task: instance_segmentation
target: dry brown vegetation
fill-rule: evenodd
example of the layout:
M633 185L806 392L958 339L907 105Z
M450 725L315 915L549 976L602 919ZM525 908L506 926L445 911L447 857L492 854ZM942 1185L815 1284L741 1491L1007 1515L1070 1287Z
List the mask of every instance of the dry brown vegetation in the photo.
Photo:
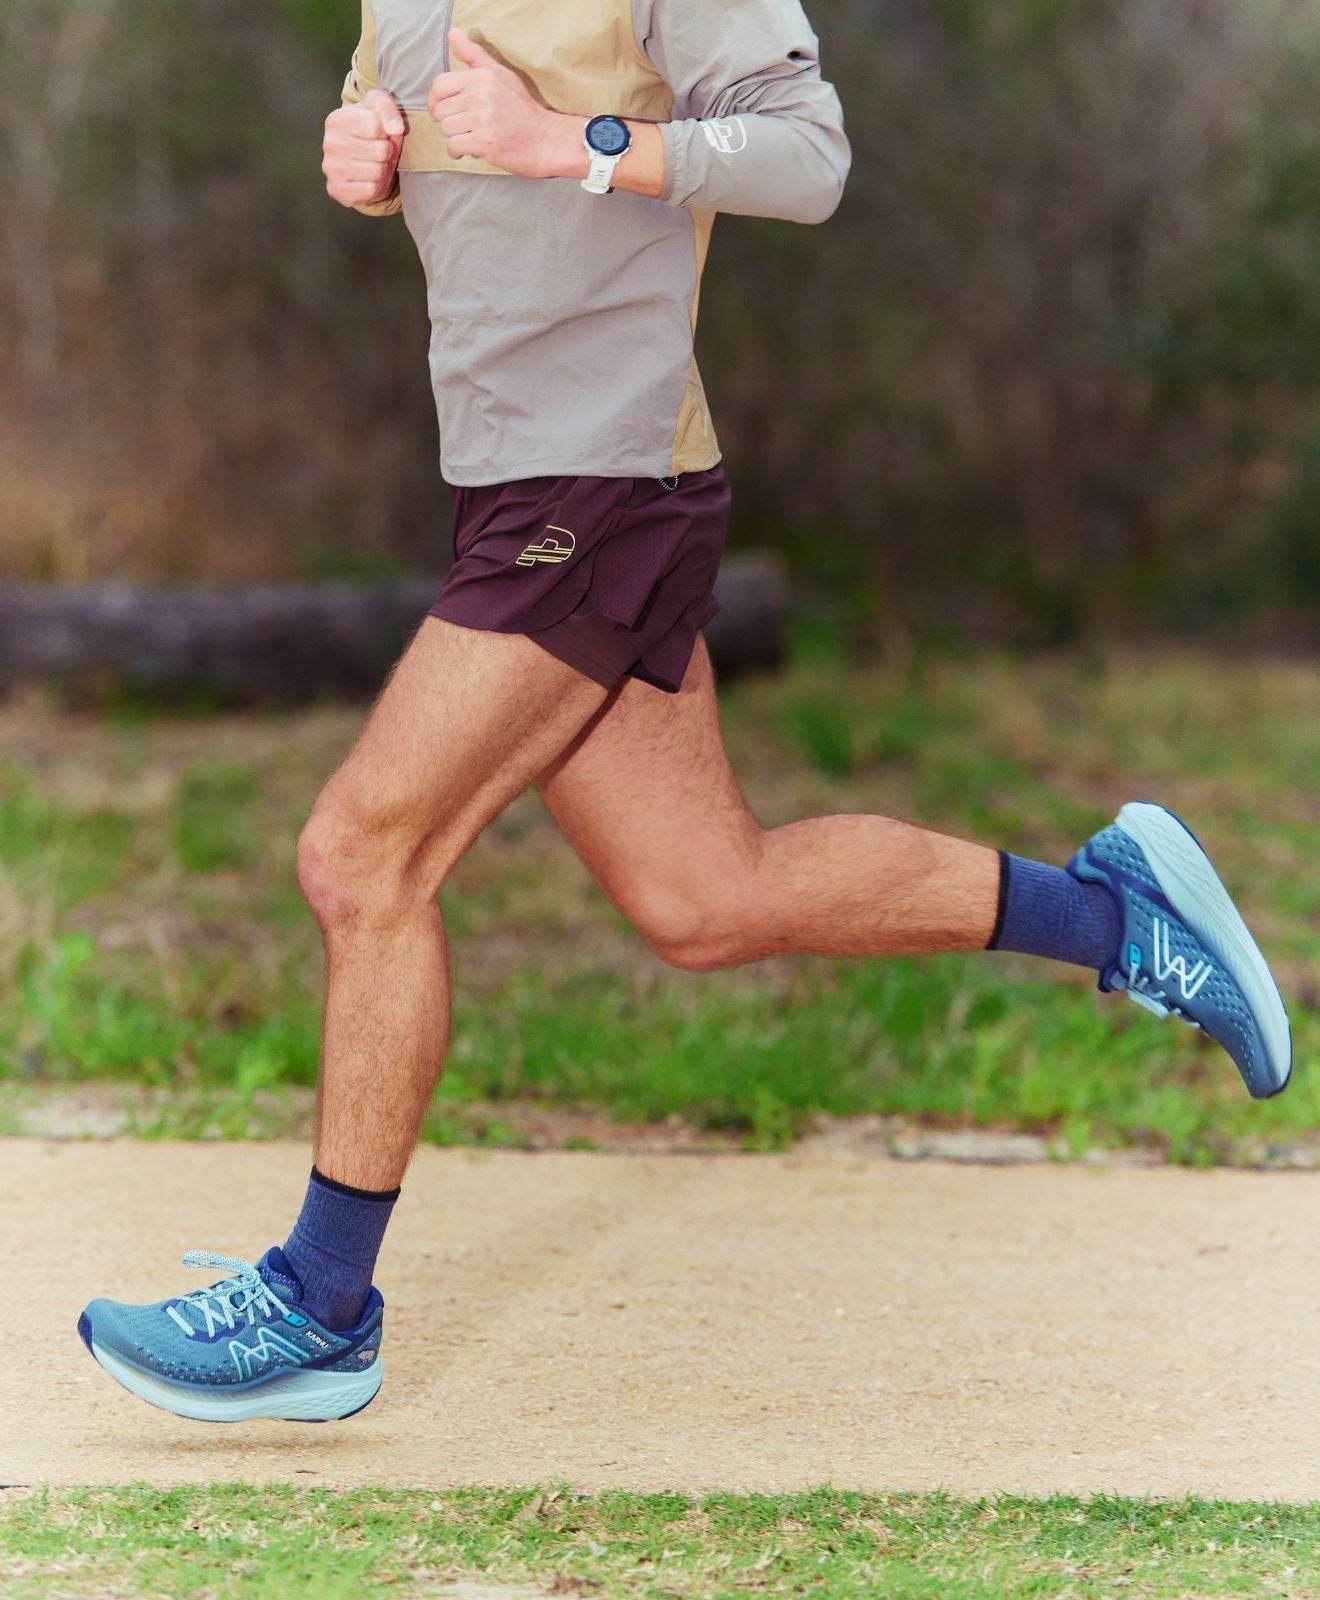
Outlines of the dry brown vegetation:
M780 539L812 578L872 597L858 605L994 620L1058 637L1097 617L1217 622L1247 609L1306 618L1320 601L1314 401L1320 386L1320 130L1313 91L1320 21L1311 0L1172 0L1155 8L1116 1L816 0L810 8L848 109L858 162L843 211L820 231L729 221L720 230L704 307L703 358L740 492L742 537ZM316 143L356 31L356 6L285 0L236 26L224 0L164 11L103 0L9 0L0 19L0 204L6 221L0 275L0 576L73 578L285 575L437 562L446 502L437 478L420 276L404 228L341 214L320 193Z

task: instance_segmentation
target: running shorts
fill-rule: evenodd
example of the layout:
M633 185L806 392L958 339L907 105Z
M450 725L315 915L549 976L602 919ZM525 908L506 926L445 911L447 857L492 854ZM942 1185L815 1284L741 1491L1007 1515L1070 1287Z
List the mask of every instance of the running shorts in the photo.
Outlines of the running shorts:
M431 614L457 625L496 632L524 634L560 660L611 690L629 676L671 693L679 691L699 633L720 610L713 591L727 533L730 493L722 467L670 479L545 477L454 490L454 562Z

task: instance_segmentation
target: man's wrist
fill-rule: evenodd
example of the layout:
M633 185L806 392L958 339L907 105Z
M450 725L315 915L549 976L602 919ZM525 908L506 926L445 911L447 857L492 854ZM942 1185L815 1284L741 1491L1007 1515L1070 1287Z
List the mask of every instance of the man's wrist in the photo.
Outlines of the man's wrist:
M627 120L634 140L615 170L613 185L616 189L657 199L663 192L665 180L665 152L659 126L647 122ZM585 145L586 117L551 112L554 124L547 133L547 176L583 180L590 175L592 159Z
M590 171L591 159L585 145L585 131L588 119L571 114L552 113L555 123L551 144L552 152L550 177L585 179Z

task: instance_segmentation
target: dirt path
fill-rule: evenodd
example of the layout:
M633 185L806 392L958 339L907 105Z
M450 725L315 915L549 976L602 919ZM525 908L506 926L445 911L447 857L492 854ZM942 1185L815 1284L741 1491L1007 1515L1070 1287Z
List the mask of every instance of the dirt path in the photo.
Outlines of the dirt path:
M206 1279L177 1267L184 1248L209 1247L255 1257L296 1208L305 1171L305 1150L287 1145L66 1144L0 1141L0 1251L12 1313L23 1317L0 1372L0 1483L245 1480L335 1485L569 1482L582 1486L784 1489L820 1484L917 1490L1185 1492L1294 1499L1320 1498L1320 1175L1017 1168L995 1170L831 1156L640 1157L423 1151L411 1173L379 1273L387 1296L386 1389L368 1412L344 1426L198 1426L146 1409L94 1367L73 1332L80 1305L95 1292L150 1299Z

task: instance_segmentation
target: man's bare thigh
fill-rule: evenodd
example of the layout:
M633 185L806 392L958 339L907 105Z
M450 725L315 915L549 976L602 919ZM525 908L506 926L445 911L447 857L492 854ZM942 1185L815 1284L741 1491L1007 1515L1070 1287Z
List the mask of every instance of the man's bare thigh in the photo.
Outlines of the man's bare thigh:
M539 780L539 788L556 822L605 890L625 914L634 915L633 890L661 881L680 893L689 881L695 898L708 889L710 873L735 874L753 866L762 834L748 809L730 765L719 723L714 678L704 640L700 639L680 692L673 696L631 679L615 694Z
M410 872L436 884L478 832L572 742L606 700L606 691L523 637L475 630L428 617L398 663L351 752L327 784L315 810L329 810L360 834L363 849L407 853Z

